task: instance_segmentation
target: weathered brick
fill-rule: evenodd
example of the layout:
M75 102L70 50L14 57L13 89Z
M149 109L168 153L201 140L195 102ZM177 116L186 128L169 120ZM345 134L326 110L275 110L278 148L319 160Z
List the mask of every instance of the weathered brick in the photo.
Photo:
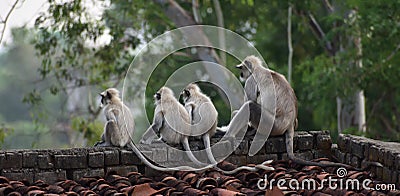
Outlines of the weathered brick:
M351 156L350 165L352 165L354 167L359 168L361 163L360 162L360 158L359 158L356 156Z
M120 163L120 159L119 152L118 150L113 150L111 151L105 151L104 154L104 158L105 164L104 162L105 166L107 166L118 165Z
M385 166L390 167L388 168L393 168L395 159L396 154L395 156L392 151L388 150L386 150L385 153L384 158L384 162L383 162Z
M240 143L236 149L235 148L234 154L237 155L247 155L249 148L249 144L248 140L244 139L246 140L238 141L236 141L237 143L240 142Z
M163 147L161 148L154 148L152 149L153 159L156 162L167 162L168 160L167 153L168 155L167 148Z
M392 172L389 168L385 167L382 169L382 180L385 182L390 182L392 178L393 173Z
M5 154L1 153L0 156L0 172L1 170L2 168L3 170L3 163L5 159Z
M251 164L249 163L255 164L259 164L265 162L267 159L267 155L256 155L254 156L248 156L247 159L247 164Z
M137 166L133 165L129 166L114 166L106 167L106 173L109 173L107 172L113 171L117 172L117 174L124 176L126 176L128 173L133 172L137 172L138 170Z
M346 150L346 144L345 135L343 134L339 134L338 141L337 141L339 149L341 150L339 151L346 152L347 148Z
M329 135L325 135L321 134L316 136L316 148L319 149L326 150L330 150L332 145L332 141L330 136Z
M378 159L378 155L379 147L378 147L374 145L372 145L369 150L369 154L368 159L371 161L379 161Z
M364 151L363 147L360 142L356 140L352 140L351 143L351 153L356 156L362 159L363 157L364 159Z
M370 154L370 150L371 146L369 143L363 143L364 147L364 157L368 159L369 159Z
M378 160L380 163L384 163L384 159L385 151L383 148L379 148L378 153Z
M265 151L267 154L271 154L280 153L286 152L286 146L285 141L283 137L269 137L265 145Z
M7 178L11 180L24 180L24 179L32 183L33 181L34 183L34 171L27 169L23 169L25 170L11 171L7 170L3 170L2 175Z
M303 152L295 153L295 156L302 159L307 160L312 160L313 158L313 153L310 151L307 151Z
M56 155L54 156L55 164L55 168L66 169L76 169L87 168L87 156L84 155L86 154L77 154L75 155Z
M60 180L62 180L67 179L66 175L66 171L64 170L54 170L56 171L42 172L35 173L34 178L35 181L40 180L42 180L47 183L52 184Z
M50 155L46 154L42 155L39 154L37 158L37 162L39 169L46 169L53 168L54 164L51 162L51 158Z
M393 183L397 183L398 181L397 182L398 172L394 171L390 171L392 172L391 175L391 180L388 182ZM399 180L400 182L400 179Z
M395 163L394 163L396 167L396 169L400 171L400 154L397 154L395 158ZM400 182L400 177L399 180Z
M246 165L248 163L247 158L246 156L233 155L231 156L230 156L226 159L225 160L231 163L239 166L240 165Z
M336 156L339 161L339 162L344 163L346 163L346 153L345 153L338 151L338 152Z
M22 154L17 152L7 152L3 158L2 156L2 168L13 168L17 169L22 168Z
M23 152L23 167L26 168L31 168L36 167L38 154L37 152Z
M71 176L72 180L78 180L82 178L83 177L94 177L98 176L103 177L104 175L104 169L83 169L81 170L74 170L71 172Z
M309 150L313 148L313 140L314 140L312 135L305 132L295 132L294 141L294 149L297 150Z
M121 164L126 165L131 165L140 164L141 162L140 160L133 151L121 150Z
M330 158L332 156L331 151L323 150L312 150L312 152L314 156L314 158ZM334 151L337 153L338 150ZM337 157L337 155L334 156Z
M89 153L88 161L89 167L97 168L100 167L104 167L104 162L105 162L104 158L104 154L101 152L92 152L94 153Z
M226 157L230 155L233 150L231 143L228 141L221 141L213 145L211 149L213 154L216 159L221 159ZM203 154L205 154L204 152Z
M382 180L383 176L383 168L381 167L377 167L376 170L376 174L377 178Z
M185 156L185 152L184 152L181 150L174 148L168 148L168 161L182 161L184 156Z

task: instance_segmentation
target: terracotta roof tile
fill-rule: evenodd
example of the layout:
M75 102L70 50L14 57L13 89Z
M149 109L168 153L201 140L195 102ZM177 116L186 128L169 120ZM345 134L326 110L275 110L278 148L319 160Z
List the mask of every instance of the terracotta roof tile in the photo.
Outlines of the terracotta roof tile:
M182 171L170 173L161 173L157 176L151 178L143 175L137 172L132 172L125 176L121 176L114 172L107 173L104 178L98 177L85 177L76 181L68 180L60 181L54 184L48 184L40 180L30 184L28 181L12 181L4 177L0 176L0 195L109 195L165 195L169 196L186 195L218 195L222 196L239 195L344 195L400 195L400 191L384 192L379 192L372 190L333 190L325 187L321 190L280 190L275 183L280 179L286 179L286 187L291 179L295 179L301 182L306 179L314 179L318 185L324 180L330 178L339 178L336 174L335 168L323 168L316 166L305 166L297 165L289 161L276 161L271 164L275 169L275 171L267 171L261 170L254 172L243 170L231 175L227 175L215 170L209 170L201 172ZM376 179L371 178L370 173L363 171L348 170L347 179L357 179L359 180L370 179L374 182L379 183ZM271 185L273 189L260 190L258 186L259 180L267 177L268 182L276 181ZM237 168L237 165L224 161L219 164L219 167L225 170L231 170ZM327 159L320 159L316 161L327 161Z

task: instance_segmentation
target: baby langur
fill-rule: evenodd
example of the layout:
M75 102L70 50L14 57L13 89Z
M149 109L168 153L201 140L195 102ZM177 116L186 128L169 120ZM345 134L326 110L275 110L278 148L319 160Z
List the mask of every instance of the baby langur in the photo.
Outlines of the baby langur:
M141 143L149 144L155 141L158 142L163 140L170 144L178 144L182 143L185 150L187 154L191 161L201 166L205 166L205 164L197 160L190 149L188 139L190 135L190 118L188 113L185 109L174 96L173 91L166 87L162 87L154 96L156 106L152 125L149 128L144 134L142 138ZM155 140L154 132L159 133L161 138Z
M119 91L114 88L110 88L99 94L101 95L101 103L100 107L103 107L104 114L107 122L106 122L103 133L101 137L102 141L95 144L95 146L110 146L125 147L131 140L130 138L133 136L135 123L132 115L128 107L124 104L122 102L119 96Z
M240 78L245 81L245 92L248 100L239 110L233 118L227 129L228 129L226 134L229 136L234 137L243 126L247 127L247 123L242 121L247 117L249 117L248 121L253 128L257 129L257 132L261 132L268 137L270 135L281 135L285 134L286 138L286 147L289 158L296 163L304 165L314 165L322 167L338 166L339 167L351 167L348 165L337 163L318 163L301 159L294 156L293 149L293 143L294 131L297 126L297 99L293 90L288 82L283 75L262 66L261 60L254 56L248 56L242 63L236 66L240 69ZM266 124L259 125L260 122L273 122L272 129L265 129ZM272 111L268 105L274 98L276 102L275 111ZM273 96L273 90L275 87L275 96ZM250 153L256 153L251 151L251 146L250 149ZM272 89L271 83L274 85ZM275 112L275 119L273 117Z
M187 86L182 92L181 94L183 97L185 107L189 114L191 125L191 136L201 136L203 140L204 145L208 158L212 164L216 164L217 162L214 158L210 146L210 139L216 132L217 125L218 121L218 113L214 105L209 97L201 92L200 88L196 84L192 83Z

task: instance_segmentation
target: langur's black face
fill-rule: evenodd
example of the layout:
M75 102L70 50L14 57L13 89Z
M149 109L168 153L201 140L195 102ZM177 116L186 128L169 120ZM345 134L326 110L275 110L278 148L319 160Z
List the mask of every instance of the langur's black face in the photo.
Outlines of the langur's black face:
M99 94L101 97L101 102L100 106L101 108L105 106L110 103L111 99L111 95L112 96L110 92L106 91L103 92Z
M248 63L250 62L245 61L244 62L236 66L236 69L237 67L240 71L240 77L239 79L243 82L247 80L248 78L249 76L250 78L251 73L248 67Z

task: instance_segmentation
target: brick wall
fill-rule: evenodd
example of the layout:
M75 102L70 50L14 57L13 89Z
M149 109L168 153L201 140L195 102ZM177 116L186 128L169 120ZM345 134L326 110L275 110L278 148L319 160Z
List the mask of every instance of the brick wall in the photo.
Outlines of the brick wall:
M17 180L26 179L31 182L38 180L43 180L49 183L55 182L59 179L69 179L76 180L84 176L101 176L110 171L115 171L121 175L124 175L132 171L137 171L144 174L149 175L155 174L153 170L147 168L131 150L109 147L105 148L82 148L62 149L40 150L16 150L0 151L0 175ZM365 147L363 140L359 138L354 142L350 142L354 136L341 136L339 140L339 149L335 144L333 150L343 162L352 161L352 163L359 165L365 159L374 161L375 157L369 157L370 152L383 153L378 159L384 161L386 156L387 167L381 170L376 171L378 175L387 178L388 171L396 170L396 175L400 175L399 168L399 161L400 156L397 154L390 154L375 145L369 145ZM239 146L227 159L229 161L238 165L244 165L250 163L260 163L268 159L287 159L287 155L285 145L285 137L270 137L258 154L251 157L247 155L251 140L251 137L247 137L241 142ZM296 156L301 157L308 160L323 157L330 157L332 143L328 131L304 131L295 133L294 146ZM177 156L174 149L168 149L160 144L153 144L149 146L141 145L137 146L143 151L145 155L160 162L183 162L187 161L187 156ZM201 141L190 141L191 147L202 146ZM217 156L226 153L217 151L212 152ZM211 143L215 143L217 139L213 138ZM372 151L365 152L365 148ZM352 150L347 153L348 148Z
M373 175L387 183L395 183L400 187L400 143L390 142L384 142L377 140L370 139L363 137L358 136L348 135L341 134L338 139L338 144L332 146L332 150L334 155L338 158L340 162L344 163L349 164L356 167L364 167L369 165ZM371 166L370 162L377 162L381 163L384 167Z

